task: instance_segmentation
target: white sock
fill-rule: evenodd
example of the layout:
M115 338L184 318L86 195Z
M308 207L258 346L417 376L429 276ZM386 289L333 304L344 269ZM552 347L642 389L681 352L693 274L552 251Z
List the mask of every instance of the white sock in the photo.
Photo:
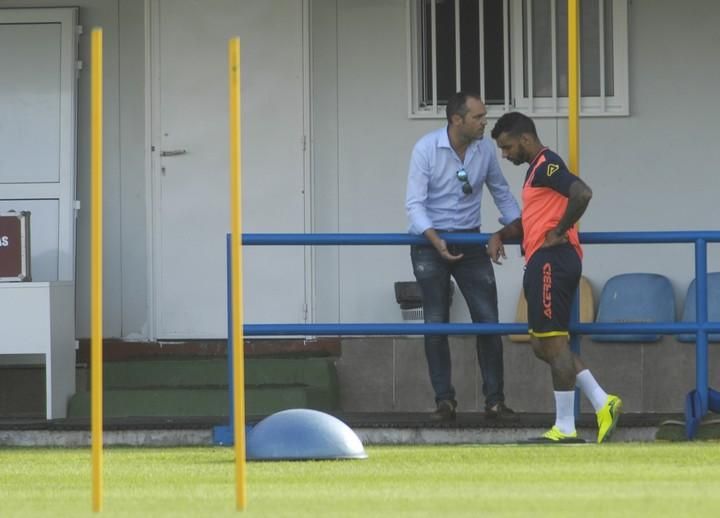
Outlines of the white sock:
M604 406L608 399L608 395L597 382L591 373L588 369L585 369L576 375L576 384L590 401L596 413Z
M575 431L575 420L574 409L575 391L554 391L556 406L556 420L555 425L563 434L573 434Z

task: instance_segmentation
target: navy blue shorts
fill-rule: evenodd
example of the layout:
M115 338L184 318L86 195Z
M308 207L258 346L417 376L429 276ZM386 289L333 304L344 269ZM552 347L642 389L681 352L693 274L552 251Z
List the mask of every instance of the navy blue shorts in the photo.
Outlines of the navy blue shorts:
M570 316L572 305L582 273L582 266L580 258L572 245L564 244L552 247L538 249L527 263L523 281L523 285L528 307L528 322L530 335L539 338L568 335Z

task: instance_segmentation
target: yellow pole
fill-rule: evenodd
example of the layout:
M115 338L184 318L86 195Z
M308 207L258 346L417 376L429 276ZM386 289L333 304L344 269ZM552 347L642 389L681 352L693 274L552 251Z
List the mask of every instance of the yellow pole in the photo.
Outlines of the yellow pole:
M101 28L93 28L91 39L91 414L92 468L92 510L99 513L102 509L103 433L103 416L102 371L103 365L102 334L102 306L103 302L102 269L102 201L103 127L103 34Z
M568 0L568 121L569 145L569 159L568 163L570 171L579 176L580 172L579 167L579 109L580 105L579 88L579 0Z
M241 85L240 42L239 38L234 38L229 41L229 99L230 121L230 164L231 186L231 242L232 314L233 370L234 375L233 392L233 402L236 481L236 502L237 510L245 510L247 497L246 488L245 414L244 372L243 297L242 217L242 204L241 107Z

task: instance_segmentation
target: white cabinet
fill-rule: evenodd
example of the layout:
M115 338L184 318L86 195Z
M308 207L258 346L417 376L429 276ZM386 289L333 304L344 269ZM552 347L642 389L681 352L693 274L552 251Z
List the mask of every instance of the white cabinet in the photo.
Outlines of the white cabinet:
M0 9L0 194L0 211L31 211L31 268L33 277L37 282L0 284L0 363L28 363L29 357L44 359L46 366L47 418L66 417L67 402L75 389L74 275L75 271L76 101L78 67L77 46L79 32L77 8L23 9Z
M42 355L46 368L46 419L62 418L66 417L68 399L75 393L75 375L76 359L74 321L74 283L69 281L53 282L0 283L0 359L4 364L16 362L25 364L28 355Z

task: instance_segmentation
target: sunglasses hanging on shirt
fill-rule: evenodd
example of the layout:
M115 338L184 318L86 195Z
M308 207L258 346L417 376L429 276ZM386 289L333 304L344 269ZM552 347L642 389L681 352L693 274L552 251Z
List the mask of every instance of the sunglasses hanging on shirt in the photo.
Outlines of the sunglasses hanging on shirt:
M473 188L469 182L467 172L463 169L461 169L456 172L456 176L459 181L462 182L462 192L467 195L473 193Z

